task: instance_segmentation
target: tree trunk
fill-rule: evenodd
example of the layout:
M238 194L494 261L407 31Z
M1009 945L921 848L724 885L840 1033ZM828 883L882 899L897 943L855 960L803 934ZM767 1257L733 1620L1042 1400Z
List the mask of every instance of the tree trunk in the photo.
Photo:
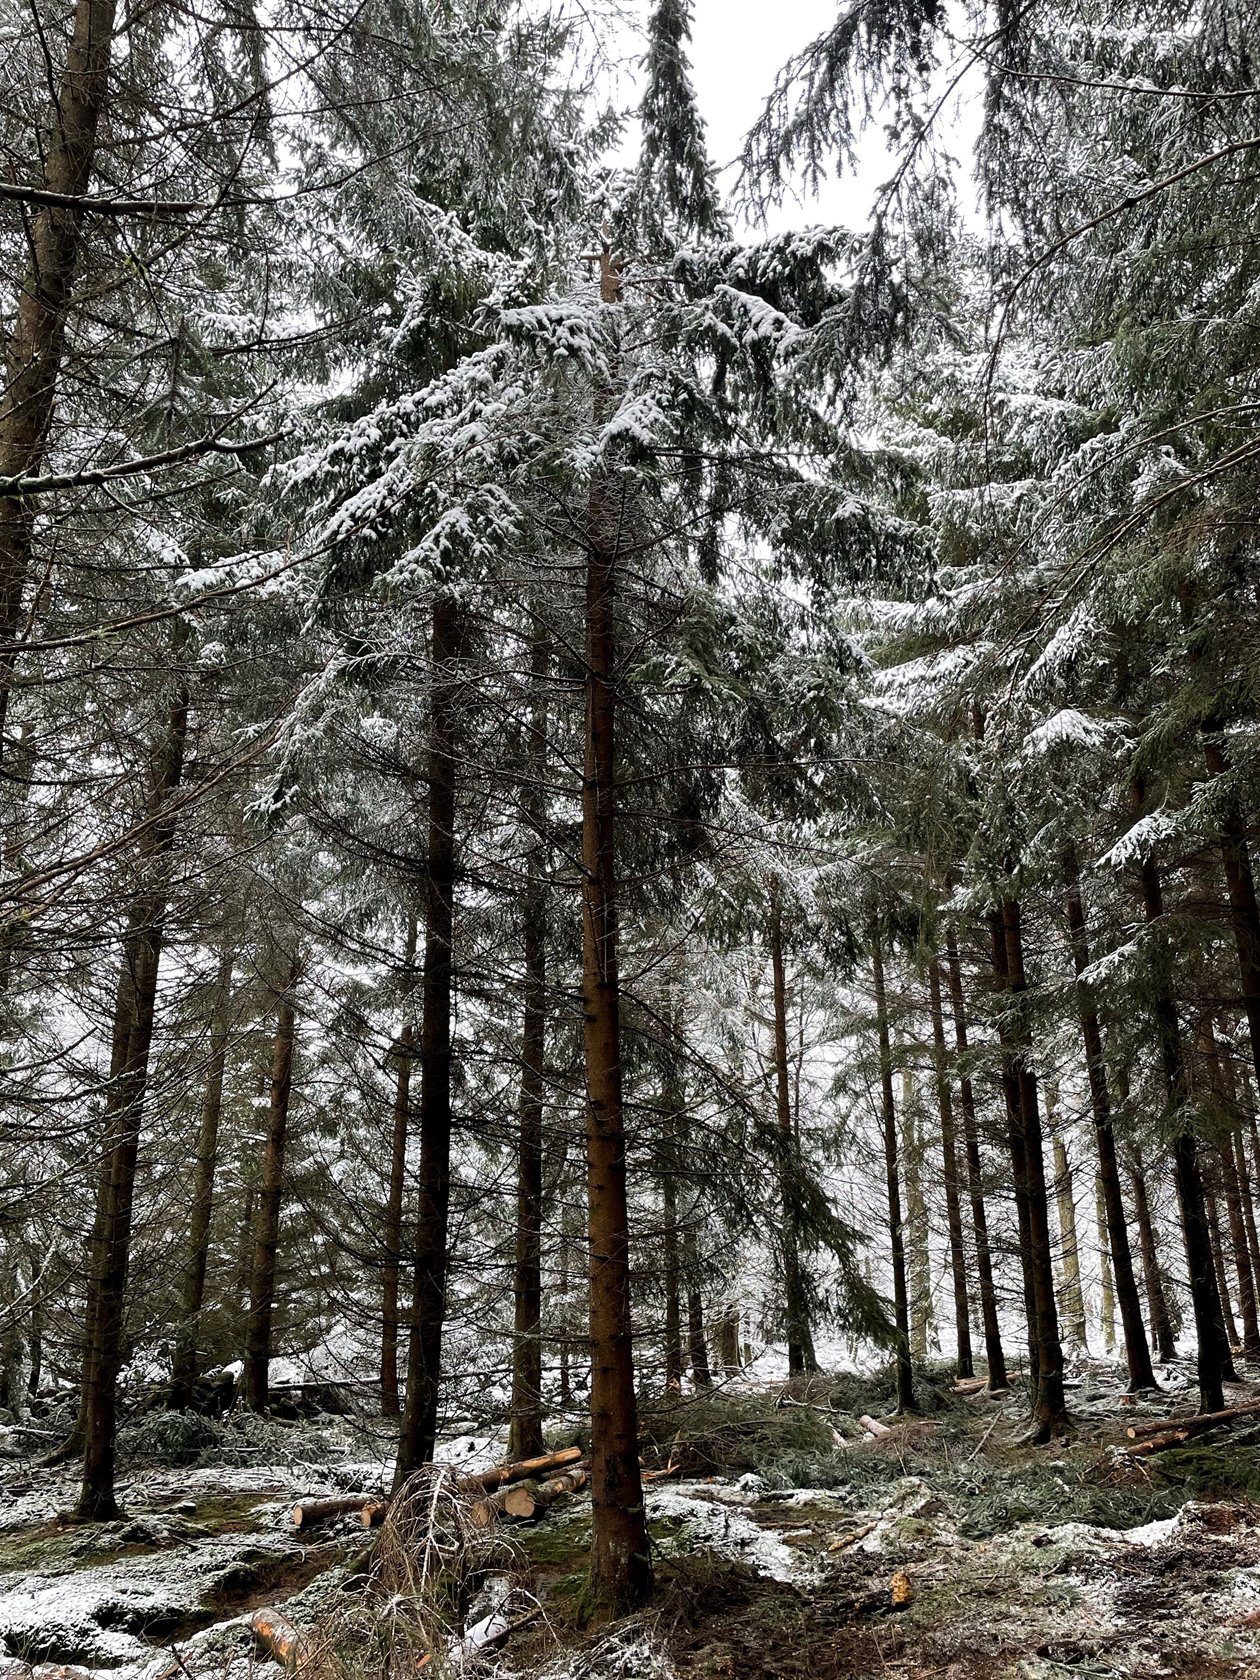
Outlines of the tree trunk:
M1159 1260L1145 1174L1140 1159L1135 1153L1129 1171L1134 1193L1134 1209L1138 1227L1144 1279L1153 1338L1160 1361L1170 1361L1176 1357L1175 1336L1167 1300L1162 1268Z
M670 1158L662 1175L665 1318L664 1350L665 1356L665 1384L667 1392L681 1392L683 1365L677 1210L677 1189Z
M913 1367L911 1359L909 1301L901 1201L898 1134L881 931L877 917L871 925L872 968L879 1044L883 1134L890 1244L890 1257L893 1277L895 1326L897 1334L896 1363L896 1386L897 1408L900 1412L914 1411Z
M66 206L38 206L25 222L28 261L8 336L4 385L0 403L0 478L21 477L36 473L44 457L52 420L70 307L83 243L81 211ZM97 151L98 126L109 97L109 78L115 20L115 0L78 0L55 107L39 129L45 147L38 186L48 192L76 199L88 192ZM34 515L27 499L0 495L0 643L13 642L20 625L23 593L29 572ZM0 752L16 655L0 653Z
M584 772L582 790L582 901L584 1040L586 1073L592 1448L591 1455L592 1533L590 1581L593 1597L614 1614L629 1610L650 1596L652 1569L639 1466L632 1338L625 1127L623 1114L618 946L618 889L615 848L616 800L615 707L616 688L615 609L621 501L610 469L597 465L588 496L585 613L586 644ZM619 303L620 267L606 246L601 254L601 299L610 309ZM596 420L609 415L615 399L611 390L596 393Z
M1243 1323L1241 1345L1247 1359L1260 1359L1260 1326L1257 1322L1257 1307L1248 1233L1244 1215L1241 1185L1237 1175L1232 1134L1216 1144L1215 1151L1220 1185L1225 1197L1231 1246L1238 1286L1239 1312ZM1223 1074L1219 1052L1210 1015L1204 1014L1201 1024L1202 1040L1211 1088L1220 1102L1227 1107L1233 1107ZM1225 1289L1218 1276L1218 1290Z
M1226 883L1232 932L1234 936L1243 1006L1247 1021L1253 1064L1260 1079L1260 915L1245 828L1237 800L1230 799L1221 825L1220 852ZM1210 776L1216 778L1226 773L1230 767L1218 732L1205 732L1203 739L1205 763Z
M267 1408L283 1177L291 1092L295 1028L295 990L300 970L296 955L290 959L286 983L278 1007L270 1087L269 1120L257 1206L243 1379L245 1404L259 1413Z
M1171 954L1165 943L1157 963L1156 988L1152 1009L1170 1121L1175 1130L1172 1152L1196 1331L1198 1375L1201 1411L1220 1410L1223 1405L1223 1379L1232 1372L1213 1267L1212 1250L1196 1140L1190 1126L1190 1097L1177 1012L1171 985ZM1157 866L1148 858L1139 867L1141 897L1146 923L1164 943L1162 889ZM1141 784L1135 780L1131 791L1135 818L1145 802Z
M177 824L169 805L182 780L189 705L187 688L181 683L171 710L167 729L155 756L148 825L139 860L140 888L129 915L115 1005L110 1080L105 1102L103 1147L100 1161L85 1314L85 1344L79 1419L75 1435L83 1441L83 1480L75 1514L85 1521L111 1520L117 1513L114 1485L117 1378L123 1364L125 1295L129 1268L135 1182L169 882L170 856Z
M1045 1442L1068 1425L1063 1386L1063 1362L1055 1297L1048 1201L1036 1077L1031 1065L1031 1032L1024 1011L1027 983L1024 967L1019 901L1008 898L1001 903L1000 916L1006 987L1014 1005L1015 1025L1009 1036L1012 1078L1017 1095L1018 1147L1012 1147L1012 1164L1017 1184L1022 1176L1026 1201L1029 1239L1028 1277L1033 1315L1030 1339L1036 1350L1036 1368L1032 1378L1032 1411L1035 1439Z
M512 1412L508 1448L512 1458L526 1458L543 1452L542 1380L541 1263L543 1203L543 1128L545 1097L546 995L546 891L539 869L529 883L525 908L522 1063L517 1150L517 1214L515 1252ZM541 795L542 765L537 766L536 786Z
M684 1260L687 1276L687 1305L688 1351L694 1384L697 1390L709 1389L713 1384L705 1333L702 1292L700 1287L697 1245L694 1229L689 1226L684 1233Z
M979 1135L971 1079L964 1069L959 1070L959 1086L968 1174L968 1185L976 1247L976 1263L990 1392L1002 1392L1008 1387L1008 1382L999 1321L983 1188L982 1164L979 1149ZM957 1059L962 1062L968 1051L967 1019L960 961L955 934L951 931L947 936L946 947L949 983Z
M411 1111L411 1080L414 1057L414 1026L408 1001L416 986L415 959L418 930L415 916L408 917L400 987L407 1013L394 1048L395 1072L395 1093L392 1116L390 1164L383 1235L384 1264L382 1271L382 1321L380 1363L382 1416L398 1417L401 1411L398 1380L399 1312L399 1289L402 1251L402 1216Z
M1119 1307L1131 1391L1156 1387L1135 1277L1119 1171L1101 1028L1093 995L1082 978L1089 965L1090 955L1075 852L1070 848L1064 853L1067 919L1077 983L1078 1013L1082 1030L1106 1222L1107 1243Z
M958 1181L957 1141L944 1032L939 962L934 957L929 964L929 997L933 1035L934 1065L941 1130L947 1222L949 1239L958 1373L959 1377L971 1377L974 1369L962 1215Z
M1241 1345L1236 1323L1233 1314L1226 1273L1223 1235L1217 1199L1214 1191L1205 1188L1205 1199L1212 1250L1213 1269L1221 1312L1221 1318L1228 1344L1231 1350Z
M791 1186L795 1151L787 1041L786 981L782 929L782 906L781 885L776 877L771 883L769 926L772 976L774 1031L774 1059L778 1144L780 1152L780 1187L785 1293L785 1315L789 1375L817 1368L812 1359L812 1342L800 1260L796 1197Z
M446 1310L450 1191L452 1026L457 710L462 631L461 612L455 600L442 595L433 604L431 620L432 687L427 756L428 796L428 860L420 1054L420 1175L406 1396L394 1482L395 1490L433 1456L436 1441L442 1341Z
M1075 1185L1066 1147L1060 1137L1051 1133L1055 1180L1055 1195L1059 1218L1062 1276L1062 1318L1068 1337L1077 1348L1087 1351L1088 1341L1081 1278L1075 1200ZM1108 1338L1108 1346L1115 1340L1113 1329ZM1049 1119L1050 1105L1047 1095L1047 1111Z
M905 1217L910 1324L911 1359L923 1363L928 1358L929 1336L933 1322L933 1312L928 1217L922 1177L923 1159L921 1131L917 1123L912 1072L909 1067L902 1067L902 1156L905 1185Z
M1094 1181L1095 1193L1095 1213L1098 1241L1100 1276L1100 1313L1105 1351L1112 1352L1115 1345L1115 1329L1114 1324L1116 1299L1112 1258L1107 1220L1106 1200L1101 1175L1096 1173ZM1131 1376L1129 1386L1134 1387Z
M205 1291L223 1089L229 1033L229 1010L234 951L230 939L226 937L218 971L211 1022L209 1054L197 1145L197 1152L189 1214L188 1249L183 1283L180 1316L173 1358L171 1404L175 1410L191 1406L197 1371L199 1328Z

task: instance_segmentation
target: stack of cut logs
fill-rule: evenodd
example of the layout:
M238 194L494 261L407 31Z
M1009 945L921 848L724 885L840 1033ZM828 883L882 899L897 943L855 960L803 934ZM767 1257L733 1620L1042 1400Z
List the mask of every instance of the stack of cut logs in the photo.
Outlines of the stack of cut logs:
M540 1515L557 1499L578 1490L585 1484L587 1473L580 1448L575 1446L490 1469L480 1474L460 1478L456 1484L457 1491L473 1499L473 1521L480 1526L489 1526L499 1515L528 1520ZM364 1493L301 1502L293 1507L292 1520L295 1527L305 1529L332 1518L358 1511L364 1528L378 1527L388 1511L388 1500L374 1500Z
M1203 1413L1131 1424L1126 1430L1127 1437L1134 1443L1128 1450L1130 1457L1147 1456L1182 1444L1188 1440L1205 1434L1238 1420L1260 1414L1260 1401L1251 1402L1212 1413Z

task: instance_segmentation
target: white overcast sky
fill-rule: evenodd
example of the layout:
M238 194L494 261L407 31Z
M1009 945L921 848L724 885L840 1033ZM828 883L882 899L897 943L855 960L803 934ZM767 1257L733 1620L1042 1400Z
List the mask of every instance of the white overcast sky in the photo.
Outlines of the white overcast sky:
M690 54L698 103L707 125L711 154L721 167L738 156L745 134L757 118L780 68L790 57L833 24L840 8L837 0L694 0L693 35ZM890 170L881 154L880 136L866 135L861 178L833 180L819 198L785 206L773 222L791 225L819 222L858 225L866 222L874 189ZM735 170L723 174L723 185L733 182Z

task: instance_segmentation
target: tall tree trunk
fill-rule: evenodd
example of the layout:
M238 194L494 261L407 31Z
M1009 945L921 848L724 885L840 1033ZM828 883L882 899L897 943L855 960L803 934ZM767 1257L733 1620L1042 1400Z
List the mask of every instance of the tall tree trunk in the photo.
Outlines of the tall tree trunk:
M1240 1346L1240 1340L1233 1314L1226 1273L1223 1235L1217 1199L1214 1191L1205 1188L1205 1201L1212 1247L1213 1269L1226 1339L1231 1350Z
M667 1392L681 1392L683 1368L679 1263L679 1238L677 1216L677 1187L671 1161L667 1161L662 1177L665 1316L664 1344L665 1362L665 1384Z
M513 1376L509 1458L518 1459L539 1455L543 1450L542 1385L541 1260L543 1204L543 1127L545 1096L546 996L546 894L540 877L531 881L526 905L524 939L525 992L522 1037L522 1071L517 1156L517 1217L515 1250Z
M258 1413L267 1407L284 1167L290 1107L295 1030L295 990L300 970L296 954L290 959L285 987L279 999L271 1075L268 1128L258 1196L243 1379L245 1403Z
M699 1257L694 1225L689 1224L684 1233L683 1253L687 1279L687 1308L688 1354L695 1386L699 1391L711 1387L712 1377L705 1332L702 1291L700 1284Z
M1083 978L1090 961L1086 922L1079 884L1079 872L1075 851L1069 847L1064 853L1063 864L1066 886L1066 910L1077 985L1078 1015L1082 1030L1106 1222L1107 1245L1119 1307L1131 1391L1156 1387L1135 1278L1118 1163L1101 1027L1093 994Z
M1175 1335L1167 1299L1162 1267L1158 1255L1145 1172L1136 1150L1129 1171L1134 1194L1134 1210L1139 1232L1139 1241L1152 1335L1160 1361L1170 1361L1176 1357Z
M612 1612L623 1612L644 1601L652 1590L652 1570L639 1464L632 1336L625 1126L623 1113L618 945L618 888L615 845L616 805L615 697L616 693L616 598L621 502L612 472L600 465L593 474L588 500L586 543L586 707L582 815L584 1048L586 1071L591 1389L592 1595ZM621 284L619 262L606 246L601 254L601 300L610 310L618 305ZM616 398L610 389L596 394L596 421L608 418Z
M962 1065L959 1070L959 1087L968 1175L968 1187L976 1245L976 1265L981 1307L989 1391L1005 1392L1008 1383L993 1274L979 1145L979 1133L971 1080L964 1067L968 1048L968 1029L960 959L955 934L950 930L946 943L947 965L957 1058Z
M1220 851L1238 964L1240 987L1248 1029L1253 1064L1260 1078L1260 916L1245 827L1237 799L1230 798L1221 824ZM1210 777L1216 778L1228 772L1229 766L1220 732L1206 730L1203 737L1205 763Z
M1017 1095L1019 1145L1011 1151L1015 1180L1023 1179L1027 1209L1029 1246L1028 1273L1034 1320L1029 1339L1036 1347L1036 1370L1033 1379L1032 1412L1035 1438L1045 1442L1068 1425L1063 1386L1063 1362L1055 1297L1048 1200L1036 1076L1031 1065L1031 1031L1024 1012L1028 987L1024 967L1020 905L1009 897L1001 903L1000 916L1006 986L1012 1001L1015 1020L1009 1034L1011 1070Z
M933 1322L933 1309L928 1216L923 1184L923 1155L922 1136L916 1114L912 1069L902 1066L902 1156L905 1184L905 1217L910 1324L911 1358L920 1362L926 1361Z
M1088 1342L1081 1277L1076 1214L1074 1178L1064 1141L1052 1131L1052 1146L1055 1194L1059 1219L1062 1275L1062 1319L1068 1336L1076 1347L1086 1351ZM1050 1103L1047 1095L1047 1118L1050 1119Z
M1195 1136L1190 1125L1190 1096L1171 975L1171 953L1166 946L1161 882L1156 864L1147 857L1139 867L1140 892L1146 922L1164 946L1157 964L1156 991L1152 1004L1163 1081L1174 1137L1172 1152L1196 1331L1198 1376L1201 1410L1208 1412L1223 1409L1223 1379L1232 1372L1213 1266L1211 1240ZM1132 788L1134 816L1139 816L1145 801L1141 784L1135 779Z
M1115 1345L1115 1331L1114 1324L1116 1300L1113 1265L1107 1219L1106 1199L1101 1174L1096 1174L1094 1179L1095 1195L1095 1212L1100 1268L1100 1313L1105 1351L1112 1352Z
M542 1317L543 1138L546 1084L548 890L546 877L548 726L546 686L551 658L549 638L539 621L531 640L530 673L530 709L520 810L530 839L523 907L524 977L520 1104L517 1149L517 1216L515 1250L512 1420L509 1435L509 1456L518 1460L543 1452L542 1380L543 1376Z
M1260 1326L1257 1322L1257 1307L1248 1232L1244 1215L1242 1189L1238 1178L1231 1134L1215 1144L1219 1182L1225 1198L1235 1272L1238 1282L1239 1313L1242 1320L1242 1348L1248 1360L1260 1358ZM1223 1106L1232 1110L1235 1106L1226 1083L1210 1014L1205 1012L1200 1024L1201 1040L1211 1089ZM1218 1291L1224 1288L1218 1276Z
M871 924L872 967L879 1047L883 1136L891 1263L893 1279L895 1328L897 1333L896 1364L896 1396L898 1411L913 1411L915 1406L910 1341L909 1297L901 1200L898 1130L892 1071L891 1045L886 991L881 928L877 917Z
M200 1322L204 1299L218 1152L218 1139L229 1032L229 1012L234 951L231 936L225 934L212 1007L209 1050L189 1214L188 1246L181 1296L181 1308L173 1358L171 1404L175 1410L190 1406L196 1381Z
M383 1235L382 1303L380 1365L382 1416L398 1417L401 1411L398 1375L398 1357L400 1321L399 1294L402 1248L402 1219L411 1113L411 1084L414 1055L414 1026L409 1001L416 985L415 959L418 931L415 915L408 917L400 985L406 1014L393 1049L395 1065L395 1091L392 1115L390 1162Z
M0 478L33 476L39 468L47 446L83 238L81 211L60 204L37 207L26 223L27 265L8 337L4 385L0 401ZM115 0L78 0L56 101L46 126L41 123L42 165L36 185L46 192L74 199L88 192L96 156L99 124L109 97L109 77L115 21ZM0 644L13 642L20 625L23 593L29 572L34 515L28 499L0 495ZM15 657L11 651L0 654L0 754Z
M795 1149L787 1039L786 983L782 925L781 885L776 877L771 883L769 925L772 977L774 1032L774 1061L778 1142L780 1153L780 1189L785 1290L785 1314L789 1374L798 1374L817 1367L812 1360L812 1341L800 1261L796 1199L792 1186Z
M394 1482L395 1489L433 1457L437 1433L442 1340L446 1313L450 1192L452 1029L457 707L463 631L460 609L454 599L440 595L433 604L431 618L432 685L427 756L428 806L428 859L420 1047L420 1153L415 1255L406 1393Z
M139 889L129 914L116 997L109 1086L107 1090L85 1313L85 1346L77 1438L83 1441L83 1478L76 1513L82 1520L109 1520L118 1513L114 1489L117 1378L123 1364L125 1295L129 1268L135 1181L169 885L170 856L177 824L170 804L182 780L188 721L189 692L181 681L154 763L147 825L139 859Z
M945 1196L953 1294L958 1373L961 1378L973 1375L973 1359L963 1226L958 1177L957 1140L944 1031L939 961L934 956L929 965L929 999L933 1037L935 1079L941 1130Z

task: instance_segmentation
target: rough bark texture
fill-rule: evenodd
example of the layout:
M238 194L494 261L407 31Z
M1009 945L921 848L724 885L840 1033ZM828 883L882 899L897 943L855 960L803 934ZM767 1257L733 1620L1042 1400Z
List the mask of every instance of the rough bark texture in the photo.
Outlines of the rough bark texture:
M1062 1277L1062 1319L1067 1336L1078 1348L1086 1349L1088 1342L1081 1280L1075 1197L1075 1182L1065 1144L1059 1136L1053 1136L1054 1185L1059 1221ZM1110 1326L1110 1314L1105 1314L1106 1325Z
M1010 898L1003 900L994 924L995 964L1012 1002L1013 1025L1003 1031L1005 1072L1013 1174L1018 1202L1022 1187L1026 1226L1025 1287L1030 1316L1030 1346L1035 1355L1030 1375L1034 1438L1045 1442L1068 1425L1063 1386L1063 1362L1054 1285L1048 1198L1036 1077L1030 1062L1030 1031L1021 1006L1027 990L1023 953L1019 902Z
M1238 963L1240 987L1249 1033L1253 1064L1260 1079L1260 916L1245 827L1236 799L1229 802L1221 825L1220 850ZM1229 766L1220 735L1213 732L1204 734L1204 757L1209 776L1216 777L1226 774Z
M1121 1320L1131 1390L1156 1387L1135 1277L1119 1171L1101 1027L1093 995L1082 978L1091 960L1076 857L1070 849L1064 856L1067 919L1077 983L1078 1011L1084 1044L1098 1159L1098 1169L1105 1209L1107 1243Z
M582 868L583 982L589 1254L589 1322L591 1355L592 1489L591 1591L613 1613L630 1609L651 1594L652 1570L639 1466L632 1338L625 1131L622 1095L616 858L615 709L616 677L615 616L620 499L609 471L597 467L588 496L585 616L586 635L585 742L582 799ZM620 271L607 249L601 259L603 302L616 307L620 292ZM612 392L597 394L596 412L612 408Z
M979 1135L972 1083L968 1073L959 1069L959 1091L968 1174L968 1187L976 1246L976 1266L990 1391L1004 1391L1008 1385L1004 1351L1002 1344L983 1187L982 1165L979 1148ZM951 931L947 936L946 948L949 984L957 1057L961 1063L968 1053L967 1017L960 960L955 934Z
M433 604L431 626L432 685L427 756L428 809L428 869L423 971L420 1052L421 1085L419 1107L420 1158L411 1326L408 1349L407 1388L395 1475L395 1489L433 1456L437 1427L442 1338L445 1319L449 1235L454 894L458 668L462 638L460 611L454 600L441 596Z
M1114 1351L1115 1341L1114 1324L1116 1297L1112 1259L1107 1222L1106 1202L1101 1176L1097 1173L1094 1178L1095 1198L1095 1213L1100 1269L1100 1311L1105 1349L1109 1352Z
M517 1145L517 1214L515 1244L512 1410L508 1449L511 1456L522 1458L543 1452L542 1381L542 1317L541 1257L543 1204L543 1126L545 1097L546 979L545 903L538 883L532 883L525 909L524 952L524 1014L522 1032L522 1066Z
M125 1295L129 1268L134 1190L167 901L170 857L177 827L170 803L182 779L188 720L188 692L181 685L154 759L147 825L138 862L139 889L130 909L115 1004L109 1086L107 1090L85 1311L85 1333L80 1410L74 1438L83 1445L83 1478L76 1514L84 1520L108 1520L117 1514L114 1486L117 1377L123 1364Z
M705 1332L702 1291L699 1282L699 1260L694 1228L689 1226L684 1233L684 1260L687 1276L687 1336L688 1356L696 1389L706 1389L712 1386L712 1375Z
M1232 1372L1213 1265L1212 1246L1195 1136L1190 1128L1189 1108L1190 1096L1177 1011L1168 970L1169 955L1165 950L1158 959L1152 1008L1170 1122L1174 1130L1172 1153L1196 1332L1200 1408L1206 1413L1223 1407L1223 1381ZM1147 926L1161 931L1164 913L1160 878L1156 865L1148 857L1139 869L1141 899ZM1134 813L1140 814L1144 801L1140 783L1133 783Z
M181 1296L181 1311L173 1358L171 1404L176 1410L190 1406L197 1375L198 1339L205 1290L223 1088L229 1032L228 1014L234 952L227 941L220 959L213 1010L208 1058L189 1211L188 1247Z
M295 1031L294 991L299 973L297 956L290 960L286 985L278 1004L270 1089L268 1126L258 1198L245 1353L243 1383L246 1404L255 1411L263 1411L267 1405L284 1168L287 1141Z
M949 1240L958 1372L959 1377L971 1377L974 1368L962 1214L959 1190L957 1138L944 1032L940 968L934 957L929 966L929 997L933 1036L935 1078L941 1129L947 1223Z
M896 1389L898 1411L914 1410L913 1369L911 1360L909 1302L901 1197L897 1116L893 1083L891 1050L881 929L877 921L872 924L871 939L872 967L879 1045L883 1136L891 1261L894 1291L894 1316L897 1335L896 1364Z
M772 975L774 1038L774 1062L778 1142L781 1153L780 1192L783 1219L782 1236L785 1290L785 1315L789 1375L816 1369L802 1275L791 1178L794 1141L787 1036L787 996L783 940L781 887L776 878L771 887L769 929Z
M383 1416L400 1416L398 1369L399 1326L399 1290L402 1248L402 1216L411 1111L411 1084L414 1055L414 1024L409 1009L402 1025L394 1048L395 1066L395 1092L392 1116L390 1162L383 1233L382 1312L380 1379ZM408 918L400 987L405 999L409 999L416 986L415 959L418 932L415 916Z
M1145 1172L1139 1156L1135 1153L1129 1172L1134 1195L1135 1218L1138 1226L1141 1257L1152 1335L1159 1358L1164 1362L1175 1358L1175 1338L1156 1241Z
M26 223L28 261L8 339L3 393L0 397L0 477L31 476L40 466L47 446L83 237L81 212L61 206L39 206ZM44 133L43 165L36 185L46 191L74 199L88 190L97 152L98 128L107 100L116 10L114 0L78 0L56 100ZM20 626L23 594L30 567L33 511L28 501L12 496L0 496L0 643L12 642ZM15 656L0 653L0 740L1 744Z

